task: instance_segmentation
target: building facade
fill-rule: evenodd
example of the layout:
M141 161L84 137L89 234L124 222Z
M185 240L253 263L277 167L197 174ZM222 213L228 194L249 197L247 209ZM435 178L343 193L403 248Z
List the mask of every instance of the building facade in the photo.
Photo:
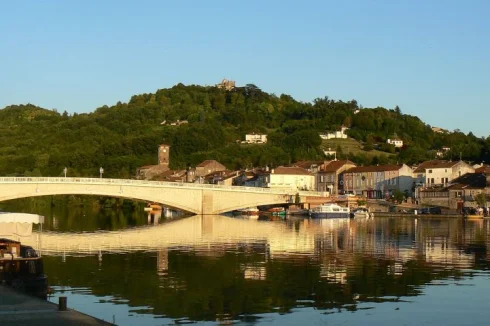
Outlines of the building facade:
M277 188L297 190L308 190L313 191L316 189L315 180L315 176L311 173L300 167L278 167L269 171L265 171L258 175L257 180L255 184L260 187Z
M322 169L317 173L316 178L316 190L323 192L328 192L332 195L337 195L344 191L343 183L344 185L342 172L343 172L357 166L354 163L348 160L340 160L338 161L331 161Z
M403 147L403 140L399 139L387 139L387 143L393 145L397 148L399 148Z
M413 171L415 182L425 187L429 187L438 186L443 187L448 186L451 181L468 173L474 173L475 169L470 165L462 161L454 161L433 160L429 161L425 161Z
M267 143L267 135L263 134L246 134L245 137L245 143Z
M198 178L203 177L214 172L221 171L225 171L226 167L222 164L215 160L206 160L196 166L195 171L195 177Z
M360 167L351 168L344 173L343 185L346 192L364 196L368 198L378 199L390 197L397 191L411 195L413 186L412 169L403 163L402 165L384 165Z

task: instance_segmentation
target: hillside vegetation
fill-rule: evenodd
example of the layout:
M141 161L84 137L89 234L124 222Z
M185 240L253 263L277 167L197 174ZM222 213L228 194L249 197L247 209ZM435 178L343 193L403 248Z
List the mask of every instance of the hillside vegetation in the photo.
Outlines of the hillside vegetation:
M338 158L348 158L359 164L402 161L410 164L435 157L433 150L446 146L452 147L447 158L457 159L461 155L464 160L476 161L489 160L490 139L483 139L457 131L447 134L437 134L417 117L403 114L399 109L361 108L355 100L347 102L332 100L326 97L307 103L297 101L290 96L269 94L251 84L229 91L214 87L186 86L180 84L168 89L161 89L154 93L133 96L129 102L100 107L90 113L69 115L31 105L13 105L0 110L0 175L61 176L64 167L68 167L68 176L98 176L99 166L105 169L104 177L132 177L137 167L156 163L157 146L163 142L171 145L171 167L175 169L193 166L205 159L216 159L231 169L265 165L276 166L308 159L324 159L319 132L338 129L342 124L350 127L348 134L369 154L344 148ZM267 132L269 141L266 145L242 146L236 142L244 139L244 134ZM397 151L384 143L395 135L405 141L406 147ZM169 125L176 120L189 122L178 126Z

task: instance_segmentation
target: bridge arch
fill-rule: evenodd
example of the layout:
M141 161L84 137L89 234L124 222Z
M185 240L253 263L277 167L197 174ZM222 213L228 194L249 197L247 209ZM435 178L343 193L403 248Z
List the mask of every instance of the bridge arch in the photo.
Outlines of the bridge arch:
M26 177L18 178L0 177L0 201L22 198L52 195L92 195L131 199L154 202L195 214L219 214L237 209L261 205L290 203L296 192L285 190L278 190L263 188L210 185L185 183L114 179L90 178L35 178ZM310 192L308 196L321 196L321 193Z

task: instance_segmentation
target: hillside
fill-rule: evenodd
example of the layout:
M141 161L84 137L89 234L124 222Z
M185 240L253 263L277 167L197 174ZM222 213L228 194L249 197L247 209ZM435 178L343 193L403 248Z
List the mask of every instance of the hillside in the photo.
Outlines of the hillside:
M9 106L0 111L0 175L28 175L61 176L64 167L68 168L68 176L97 176L99 167L104 167L106 177L133 177L138 166L156 164L156 151L159 144L166 143L171 145L171 168L184 168L195 165L205 159L216 159L231 169L265 165L276 166L309 159L324 159L322 147L326 147L318 134L327 130L337 130L342 125L351 126L347 134L359 143L339 144L343 148L339 158L348 158L360 164L403 161L409 164L433 158L433 150L446 146L451 146L448 156L473 161L490 160L489 141L458 132L438 134L418 118L403 114L399 108L392 109L378 108L369 109L361 108L355 100L347 102L332 100L326 97L317 99L311 103L300 102L285 94L278 96L264 92L256 86L251 84L228 91L214 87L186 86L180 84L171 88L158 90L154 93L133 96L127 104L119 102L112 106L103 106L90 113L68 115L30 105ZM382 144L395 135L403 139L407 146L389 155L376 151L363 152L361 148ZM268 134L268 143L264 145L241 146L236 142L244 139L245 133L264 132ZM188 121L180 125L171 125L178 121Z
M377 157L384 161L388 161L388 160L395 155L390 153L373 149L371 150L365 150L363 145L358 141L352 138L345 139L337 139L323 140L321 146L322 150L333 149L331 150L336 150L342 155L351 155L360 156L364 155L370 159Z

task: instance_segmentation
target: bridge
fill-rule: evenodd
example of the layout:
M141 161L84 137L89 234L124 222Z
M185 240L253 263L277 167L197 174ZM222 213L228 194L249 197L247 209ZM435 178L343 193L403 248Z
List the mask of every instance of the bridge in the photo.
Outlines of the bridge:
M22 198L51 195L93 195L115 197L159 203L165 206L196 214L206 215L213 214L220 214L238 209L263 205L294 203L296 198L296 194L300 194L300 201L304 202L307 197L324 197L322 192L297 191L290 189L281 189L250 187L228 186L209 184L202 184L121 179L92 178L34 177L0 177L0 201Z

